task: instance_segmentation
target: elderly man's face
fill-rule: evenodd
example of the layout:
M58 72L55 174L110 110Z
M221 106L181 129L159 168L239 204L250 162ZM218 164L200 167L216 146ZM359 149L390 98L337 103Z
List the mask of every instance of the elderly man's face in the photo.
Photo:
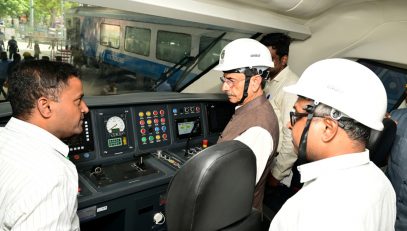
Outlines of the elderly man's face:
M241 73L225 73L224 76L224 80L222 87L222 91L223 91L227 94L228 98L231 103L238 103L241 99L243 95L244 88L245 82L245 75Z

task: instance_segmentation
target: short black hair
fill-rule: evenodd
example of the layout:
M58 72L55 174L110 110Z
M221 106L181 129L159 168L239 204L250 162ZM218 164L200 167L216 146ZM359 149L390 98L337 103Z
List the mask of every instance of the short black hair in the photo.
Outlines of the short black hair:
M79 72L75 67L68 63L57 62L44 60L32 60L34 61L22 62L16 66L8 80L8 99L11 105L14 118L15 117L26 118L31 114L32 110L35 106L35 101L44 96L58 101L60 91L67 85L69 78L74 77L79 78Z
M291 37L285 34L281 33L271 33L264 36L263 36L259 43L261 43L267 47L271 47L276 50L276 53L280 58L286 55L288 56L289 52L289 48L291 41Z

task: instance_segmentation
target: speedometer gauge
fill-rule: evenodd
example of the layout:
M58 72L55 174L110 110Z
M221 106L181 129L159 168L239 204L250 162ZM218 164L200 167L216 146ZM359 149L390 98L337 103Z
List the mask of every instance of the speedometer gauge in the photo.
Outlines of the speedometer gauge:
M118 107L119 108L99 109L96 111L99 123L98 129L102 139L100 143L103 145L102 156L112 156L127 153L134 149L134 134L131 128L132 124L131 117L129 113L131 112L130 108Z
M125 129L125 124L122 118L121 118L117 116L113 116L108 119L106 123L106 128L109 133L114 133L123 132Z

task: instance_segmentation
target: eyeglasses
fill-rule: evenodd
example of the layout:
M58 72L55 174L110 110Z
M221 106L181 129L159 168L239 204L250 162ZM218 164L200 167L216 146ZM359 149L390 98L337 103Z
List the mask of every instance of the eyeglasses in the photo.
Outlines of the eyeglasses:
M294 126L297 121L303 117L306 117L310 114L308 113L300 113L291 111L290 114L290 120L291 126ZM312 118L329 118L323 115L317 115L313 114ZM342 127L343 129L343 125L340 122L340 120L337 120L330 118L331 119L338 122L341 128ZM341 119L343 119L342 117Z
M300 113L291 111L290 114L290 120L291 126L295 126L294 125L297 121L303 117L306 117L310 114L308 113ZM313 114L312 118L325 118L325 116L321 115L317 115Z
M295 126L294 125L300 118L308 116L308 113L299 113L291 111L290 114L290 120L291 126Z
M239 80L230 78L231 79L226 78L223 76L221 76L220 78L220 82L221 80L222 84L225 83L230 87L234 86L236 83L241 81L243 80Z

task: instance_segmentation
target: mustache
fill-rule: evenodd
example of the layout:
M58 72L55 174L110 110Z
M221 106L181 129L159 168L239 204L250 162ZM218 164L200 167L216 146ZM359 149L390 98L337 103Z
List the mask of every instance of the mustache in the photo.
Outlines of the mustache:
M228 97L231 96L235 97L236 95L229 92L225 92Z

